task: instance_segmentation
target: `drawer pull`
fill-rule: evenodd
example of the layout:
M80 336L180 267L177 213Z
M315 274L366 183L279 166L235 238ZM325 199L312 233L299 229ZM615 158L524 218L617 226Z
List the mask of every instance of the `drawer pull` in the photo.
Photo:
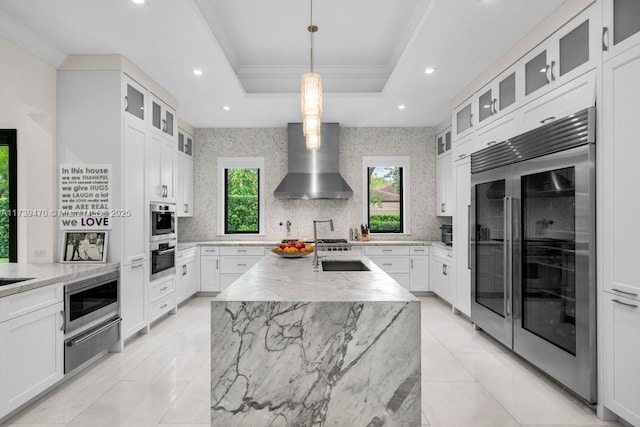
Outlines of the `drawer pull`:
M636 293L628 292L624 291L614 288L611 289L614 291L620 293L637 297L639 295Z
M540 121L541 124L546 124L546 123L554 120L557 118L554 116L550 116L552 117L549 117Z
M164 308L168 307L168 303L163 304L160 308L160 309L164 309Z
M382 252L393 252L393 249L382 249Z
M144 256L139 256L141 257L132 258L131 261L132 263L136 262L141 261L144 259Z
M394 264L390 263L382 263L383 266L391 266Z
M131 269L143 267L145 265L143 264L136 264L138 265L133 265L130 267Z
M639 307L636 305L627 303L619 301L620 300L614 299L612 301L617 303L620 304L637 309Z
M237 253L245 253L248 251L245 249L237 249Z
M414 252L423 252L426 250L422 249L414 249Z
M240 267L245 267L248 265L245 263L238 263L237 266Z
M168 289L168 288L166 285L164 288L163 286L160 290L160 291L164 291Z
M119 318L115 319L107 324L94 331L75 340L68 342L67 345L71 347L76 346L100 334L115 325L121 322L121 318L117 317Z

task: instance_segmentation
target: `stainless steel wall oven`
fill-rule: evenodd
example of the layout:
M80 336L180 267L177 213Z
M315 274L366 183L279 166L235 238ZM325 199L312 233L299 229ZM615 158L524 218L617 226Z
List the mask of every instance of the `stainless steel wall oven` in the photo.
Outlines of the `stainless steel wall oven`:
M152 203L150 206L150 240L152 241L174 239L176 238L175 224L176 212L175 204L162 204Z
M150 278L152 281L175 273L176 239L169 239L171 240L157 241L152 241L150 245L151 271Z
M492 336L589 402L596 402L596 361L595 212L595 108L590 108L473 154L471 160L471 206L470 225L472 282L471 320Z

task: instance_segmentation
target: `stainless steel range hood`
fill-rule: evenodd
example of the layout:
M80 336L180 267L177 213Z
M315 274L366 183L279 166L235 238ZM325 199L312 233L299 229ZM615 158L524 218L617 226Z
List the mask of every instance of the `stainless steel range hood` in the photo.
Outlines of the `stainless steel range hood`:
M307 151L301 123L288 123L288 172L274 192L274 197L282 199L344 199L353 197L353 191L339 173L339 123L323 123L321 130L321 149L314 151Z

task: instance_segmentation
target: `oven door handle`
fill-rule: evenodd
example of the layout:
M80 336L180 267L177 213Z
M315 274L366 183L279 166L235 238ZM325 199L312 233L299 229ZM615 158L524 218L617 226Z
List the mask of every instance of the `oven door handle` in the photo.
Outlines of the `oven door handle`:
M162 250L157 250L153 251L153 253L159 255L163 255L167 254L171 252L175 252L175 247L173 247L168 249Z
M92 332L77 339L70 341L65 344L70 347L79 345L88 340L96 336L115 325L121 322L123 320L119 317L114 320Z

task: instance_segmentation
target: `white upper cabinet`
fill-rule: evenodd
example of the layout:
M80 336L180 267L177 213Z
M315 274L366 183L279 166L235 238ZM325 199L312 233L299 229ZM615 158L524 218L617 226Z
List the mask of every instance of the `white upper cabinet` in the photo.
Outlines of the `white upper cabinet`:
M518 104L522 91L520 87L521 81L519 71L519 67L514 65L505 71L477 93L474 98L478 115L478 127L480 128L496 119L497 118L514 110Z
M149 128L175 142L177 138L177 122L175 110L173 109L153 94L153 93L149 93Z
M601 55L600 22L595 11L595 7L591 7L579 15L544 42L525 56L520 62L522 69L524 96L526 101L535 99L556 87L577 77L596 66Z
M125 117L129 117L132 121L136 121L142 125L144 125L146 118L146 112L147 90L127 76L123 76L124 105Z
M451 150L452 146L452 141L451 128L449 128L444 131L436 135L436 158L439 158L446 154Z
M605 59L612 57L640 43L640 2L636 0L603 0L603 23L602 46Z
M453 116L453 137L456 139L463 137L473 132L477 124L477 118L475 97L472 98L459 105L454 111Z

